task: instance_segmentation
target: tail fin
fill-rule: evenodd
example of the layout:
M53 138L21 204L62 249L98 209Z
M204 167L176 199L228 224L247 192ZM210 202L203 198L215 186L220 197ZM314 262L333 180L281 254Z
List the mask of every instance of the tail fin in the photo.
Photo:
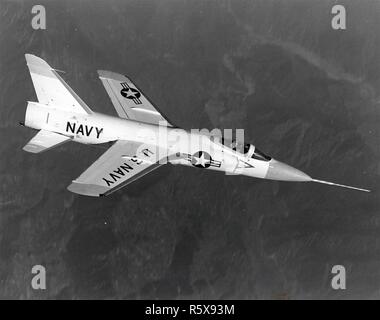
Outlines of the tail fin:
M91 110L83 101L67 84L57 73L55 69L54 69L42 59L36 56L27 53L25 56L38 99L41 104L43 104L60 108L77 113L89 114L93 112Z
M70 138L59 134L43 130L41 130L24 146L23 150L28 152L35 153L39 153L47 150L62 144L70 140Z

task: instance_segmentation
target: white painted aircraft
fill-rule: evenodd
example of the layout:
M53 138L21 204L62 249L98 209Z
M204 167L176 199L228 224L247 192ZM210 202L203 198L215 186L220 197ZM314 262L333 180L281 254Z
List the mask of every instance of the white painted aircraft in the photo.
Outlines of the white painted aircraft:
M89 196L101 196L108 195L166 163L178 164L221 171L227 174L237 174L259 178L284 181L316 182L369 192L369 190L313 179L305 173L266 155L251 144L240 144L235 141L228 141L219 135L188 132L172 125L134 84L126 76L108 71L98 71L99 76L116 110L118 117L109 116L92 111L62 79L55 70L39 57L26 53L26 60L39 102L28 102L25 119L21 124L40 131L23 147L25 151L36 153L45 151L69 141L73 141L85 144L98 144L113 143L111 147L74 181L67 188L72 192Z

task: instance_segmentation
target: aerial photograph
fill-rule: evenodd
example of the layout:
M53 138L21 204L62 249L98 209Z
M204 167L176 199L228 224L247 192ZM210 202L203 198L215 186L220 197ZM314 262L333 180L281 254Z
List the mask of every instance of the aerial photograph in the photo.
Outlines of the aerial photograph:
M240 300L379 300L380 294L380 0L93 0L0 0L0 300L146 300L145 315L235 314ZM192 309L190 301L219 301L211 307ZM151 301L168 301L168 309L159 309ZM182 301L180 309L173 301Z

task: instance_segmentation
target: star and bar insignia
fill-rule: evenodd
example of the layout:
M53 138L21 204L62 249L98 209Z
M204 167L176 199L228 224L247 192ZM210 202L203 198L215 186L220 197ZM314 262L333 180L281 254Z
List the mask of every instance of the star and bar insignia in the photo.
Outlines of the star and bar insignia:
M121 83L122 89L120 92L120 94L124 97L128 99L131 99L136 105L142 104L141 99L140 101L141 94L138 90L129 86L127 82L123 82L125 83Z
M209 156L211 155L204 151L198 151L192 155L188 155L188 159L186 160L190 161L193 166L199 168L207 168L211 166L216 167L220 167L222 162L214 160Z

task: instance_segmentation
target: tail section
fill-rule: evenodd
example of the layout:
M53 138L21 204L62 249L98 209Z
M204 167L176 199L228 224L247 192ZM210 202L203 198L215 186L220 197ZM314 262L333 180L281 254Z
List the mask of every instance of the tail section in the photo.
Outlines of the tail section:
M93 112L57 73L53 68L42 59L36 56L27 53L25 56L39 103L35 102L28 102L24 125L39 130L41 130L24 146L23 150L33 153L39 153L60 145L72 139L71 138L48 130L49 128L49 118L52 108L59 109L70 112L84 114L89 114Z
M36 56L27 53L25 56L27 63L35 89L38 100L41 104L52 106L77 113L88 114L92 113L91 109L83 101L67 84L58 74L55 69L54 69L42 59Z

